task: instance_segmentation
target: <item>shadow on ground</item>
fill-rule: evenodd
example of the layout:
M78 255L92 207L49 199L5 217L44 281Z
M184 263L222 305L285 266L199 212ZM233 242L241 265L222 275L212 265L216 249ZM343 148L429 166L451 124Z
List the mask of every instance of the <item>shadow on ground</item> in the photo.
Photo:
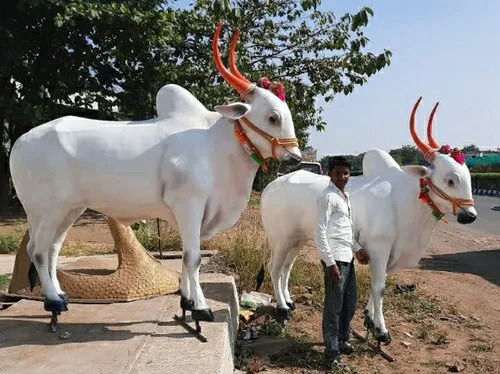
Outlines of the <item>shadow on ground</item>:
M423 258L420 262L421 268L425 270L430 270L451 272L458 273L468 273L477 275L494 284L500 287L500 273L499 269L500 259L500 249L488 250L466 252L437 255L432 255L431 258Z

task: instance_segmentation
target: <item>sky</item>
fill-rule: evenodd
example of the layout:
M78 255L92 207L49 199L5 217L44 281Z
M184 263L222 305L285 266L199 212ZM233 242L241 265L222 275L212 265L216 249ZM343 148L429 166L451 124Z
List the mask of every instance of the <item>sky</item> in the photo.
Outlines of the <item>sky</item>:
M327 103L320 99L317 104L323 107L327 128L325 132L311 131L309 144L318 149L319 156L334 154L357 154L373 148L388 150L407 144L412 144L408 128L409 115L414 104L420 95L424 98L416 115L421 136L425 136L425 127L429 113L436 101L441 102L435 117L435 135L440 143L455 146L463 146L471 143L482 146L500 146L500 33L498 20L500 15L500 1L492 0L432 0L412 1L390 0L323 0L322 9L334 11L339 16L347 12L355 12L363 6L369 6L375 13L365 31L365 35L370 39L369 50L375 53L387 48L393 52L391 65L369 79L367 84L356 88L353 94L346 96L339 94L333 102Z

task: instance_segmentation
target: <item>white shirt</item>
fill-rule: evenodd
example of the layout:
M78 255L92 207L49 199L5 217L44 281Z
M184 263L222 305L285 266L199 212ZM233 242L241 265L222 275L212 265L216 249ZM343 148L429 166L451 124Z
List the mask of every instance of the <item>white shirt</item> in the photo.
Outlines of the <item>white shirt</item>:
M353 239L353 234L351 212L351 207L348 192L343 193L330 181L329 185L322 193L317 201L316 227L315 238L316 246L322 261L328 266L334 265L336 261L351 262L353 258L353 251L356 252L362 247Z

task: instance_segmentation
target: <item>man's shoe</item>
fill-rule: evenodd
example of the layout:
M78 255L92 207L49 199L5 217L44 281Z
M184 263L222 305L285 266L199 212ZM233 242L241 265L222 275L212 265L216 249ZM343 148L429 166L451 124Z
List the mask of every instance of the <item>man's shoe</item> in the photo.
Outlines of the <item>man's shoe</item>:
M353 353L354 351L354 347L350 343L346 341L347 342L342 342L339 347L339 352L342 354L348 355Z

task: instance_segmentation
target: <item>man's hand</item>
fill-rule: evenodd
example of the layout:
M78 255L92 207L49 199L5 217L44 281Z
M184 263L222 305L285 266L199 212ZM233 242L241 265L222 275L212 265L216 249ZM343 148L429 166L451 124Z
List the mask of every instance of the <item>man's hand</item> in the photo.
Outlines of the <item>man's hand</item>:
M335 264L329 267L329 268L331 276L333 279L334 280L339 280L341 275L341 271L339 267Z
M367 249L362 248L358 250L355 255L359 263L364 265L368 264L369 260L369 256L366 250Z

